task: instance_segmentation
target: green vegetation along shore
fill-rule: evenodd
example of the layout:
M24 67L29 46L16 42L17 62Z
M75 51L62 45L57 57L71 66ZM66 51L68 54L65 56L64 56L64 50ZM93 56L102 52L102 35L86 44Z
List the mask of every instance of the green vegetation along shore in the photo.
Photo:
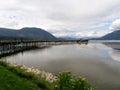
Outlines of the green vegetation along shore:
M79 77L81 78L76 78L69 72L62 72L57 76L55 76L50 73L49 73L32 68L29 68L21 65L11 64L6 62L0 61L0 90L97 90L87 82L85 78Z

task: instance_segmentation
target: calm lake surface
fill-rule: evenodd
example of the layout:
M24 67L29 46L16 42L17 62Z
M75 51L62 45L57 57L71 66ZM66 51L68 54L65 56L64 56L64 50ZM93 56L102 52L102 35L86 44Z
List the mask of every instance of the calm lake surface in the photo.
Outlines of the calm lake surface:
M9 56L2 59L12 62L15 62L19 64L23 64L27 66L33 66L36 68L50 72L55 73L53 74L58 74L58 72L68 70L72 71L73 74L77 76L82 76L87 78L87 80L98 88L98 90L120 90L120 42L116 43L113 42L109 43L103 44L100 42L94 43L96 42L92 41L87 44L88 45L83 44L79 45L81 44L62 45L48 47L41 49L32 50L23 52L24 53L19 53L15 55Z

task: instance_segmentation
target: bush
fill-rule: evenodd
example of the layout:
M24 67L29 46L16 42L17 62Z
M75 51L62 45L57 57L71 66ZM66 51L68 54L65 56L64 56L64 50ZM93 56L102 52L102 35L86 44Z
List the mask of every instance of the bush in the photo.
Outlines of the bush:
M56 82L53 90L95 90L95 88L90 85L86 80L85 78L79 77L81 78L76 78L73 76L72 76L71 72L61 72L58 77L58 80Z

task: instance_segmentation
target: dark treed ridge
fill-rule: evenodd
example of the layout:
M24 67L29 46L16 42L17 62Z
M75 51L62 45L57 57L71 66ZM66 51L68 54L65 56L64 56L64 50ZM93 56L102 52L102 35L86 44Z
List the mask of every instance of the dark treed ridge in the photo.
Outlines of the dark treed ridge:
M120 30L116 30L118 31L115 31L106 35L99 39L108 40L120 40Z
M42 29L38 28L23 28L18 30L12 29L0 28L0 40L16 40L20 39L31 40L56 40L56 37L51 34L48 32Z

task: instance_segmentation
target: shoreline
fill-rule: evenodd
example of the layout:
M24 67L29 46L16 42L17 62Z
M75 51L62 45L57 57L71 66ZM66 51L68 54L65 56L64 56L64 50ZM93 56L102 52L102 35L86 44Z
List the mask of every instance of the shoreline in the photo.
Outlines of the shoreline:
M36 69L33 67L28 67L24 65L20 65L15 63L11 63L6 61L0 61L0 76L1 74L5 74L0 77L0 80L3 79L3 81L6 80L7 82L1 82L0 83L4 85L1 87L0 85L0 89L6 90L6 86L6 85L10 87L7 87L7 89L9 89L13 90L18 90L14 87L14 88L16 89L13 89L13 86L11 84L13 84L15 85L14 86L18 86L17 88L21 88L22 87L20 85L24 86L24 83L26 83L26 87L29 88L29 87L32 88L36 87L38 89L25 89L25 87L22 88L22 89L23 90L23 89L28 90L96 90L96 88L91 85L84 77L80 77L78 78L72 75L72 73L68 71L64 72L61 72L56 76L51 73L43 71ZM9 82L8 81L12 81L13 83L8 83ZM19 78L20 82L16 79L17 78ZM32 83L32 85L30 84L28 84L27 82ZM20 83L19 84L15 84L14 83L14 82L16 83ZM8 76L7 80L6 77L6 76ZM23 81L24 79L26 81L24 82ZM7 74L6 72L7 70ZM12 79L11 77L12 75ZM21 90L21 89L19 89L20 90Z
M12 63L7 61L3 61L2 62L6 63L11 67L18 68L28 73L32 73L33 74L37 77L41 77L45 79L47 81L51 83L55 82L57 80L57 76L56 76L49 72L45 72L47 71L37 69L32 66L33 67L27 67L27 66L15 63L16 62ZM0 62L1 62L1 61L0 61Z

